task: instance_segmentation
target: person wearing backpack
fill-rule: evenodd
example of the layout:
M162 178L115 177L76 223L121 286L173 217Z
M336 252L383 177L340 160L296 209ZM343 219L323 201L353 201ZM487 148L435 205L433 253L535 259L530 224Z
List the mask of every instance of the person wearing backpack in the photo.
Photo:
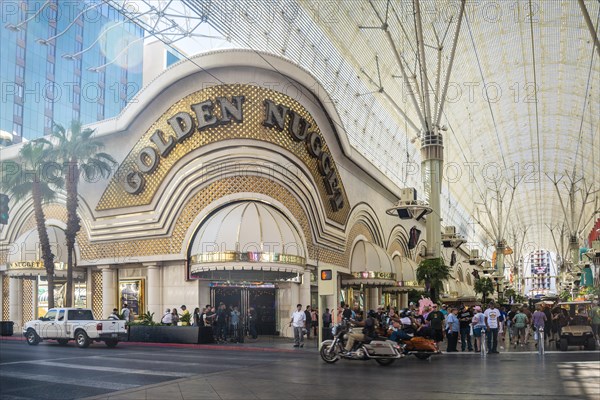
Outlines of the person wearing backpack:
M520 340L520 346L524 348L525 340L525 336L526 328L529 322L526 313L525 315L521 307L513 319L514 326L516 331L516 338L514 346L516 348Z

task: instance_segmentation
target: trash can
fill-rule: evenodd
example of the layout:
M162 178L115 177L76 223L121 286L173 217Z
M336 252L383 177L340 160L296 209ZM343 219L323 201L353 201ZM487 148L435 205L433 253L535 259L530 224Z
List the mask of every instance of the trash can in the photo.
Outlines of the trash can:
M13 334L13 328L14 322L12 321L0 321L0 336L12 336Z

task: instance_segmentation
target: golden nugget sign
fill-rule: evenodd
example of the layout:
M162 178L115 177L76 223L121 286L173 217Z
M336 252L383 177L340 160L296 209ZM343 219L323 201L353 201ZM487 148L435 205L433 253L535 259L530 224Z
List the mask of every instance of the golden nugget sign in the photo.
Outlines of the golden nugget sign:
M394 280L396 279L396 275L397 274L393 273L374 271L362 271L360 272L356 272L352 273L353 277L359 279L377 279Z
M44 261L27 261L13 262L8 264L8 269L40 269L45 270ZM64 269L64 263L55 263L54 266L55 269L60 270Z
M144 191L147 178L157 170L162 159L165 159L178 143L182 143L195 135L209 134L211 130L223 125L238 124L244 124L244 107L246 96L239 94L228 97L218 97L189 105L190 109L186 111L180 111L168 118L168 129L157 129L150 135L150 143L133 155L135 163L125 173L123 183L124 190L130 194L137 195ZM281 132L285 131L295 142L303 142L308 153L317 163L318 171L322 178L333 211L338 211L344 207L344 200L339 179L331 156L325 148L323 140L320 135L300 113L284 104L275 102L270 99L265 99L262 104L264 108L262 126Z

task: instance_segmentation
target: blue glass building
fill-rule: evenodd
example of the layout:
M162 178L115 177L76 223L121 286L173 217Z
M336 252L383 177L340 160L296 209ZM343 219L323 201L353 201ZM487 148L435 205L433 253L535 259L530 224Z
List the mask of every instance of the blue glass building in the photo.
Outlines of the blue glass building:
M99 1L27 0L2 1L0 36L0 95L0 131L4 131L3 138L12 133L14 143L37 138L50 133L53 121L67 127L73 119L86 124L116 116L142 87L143 29L125 18L113 8Z

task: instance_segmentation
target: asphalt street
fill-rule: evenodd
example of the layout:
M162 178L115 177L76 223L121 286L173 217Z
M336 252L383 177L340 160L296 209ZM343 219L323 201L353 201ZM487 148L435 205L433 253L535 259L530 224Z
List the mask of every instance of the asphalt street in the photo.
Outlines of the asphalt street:
M0 400L50 399L75 399L91 397L101 399L393 399L410 392L410 399L480 399L484 398L507 399L585 399L596 400L600 398L600 352L572 352L565 353L551 352L541 359L536 353L507 353L485 357L473 353L443 354L427 362L408 357L388 367L382 367L372 361L364 362L343 360L331 365L321 362L315 346L294 350L280 347L264 348L253 347L229 349L206 346L144 346L122 342L114 350L97 343L86 349L80 349L71 344L64 346L49 342L34 346L15 340L0 340Z

